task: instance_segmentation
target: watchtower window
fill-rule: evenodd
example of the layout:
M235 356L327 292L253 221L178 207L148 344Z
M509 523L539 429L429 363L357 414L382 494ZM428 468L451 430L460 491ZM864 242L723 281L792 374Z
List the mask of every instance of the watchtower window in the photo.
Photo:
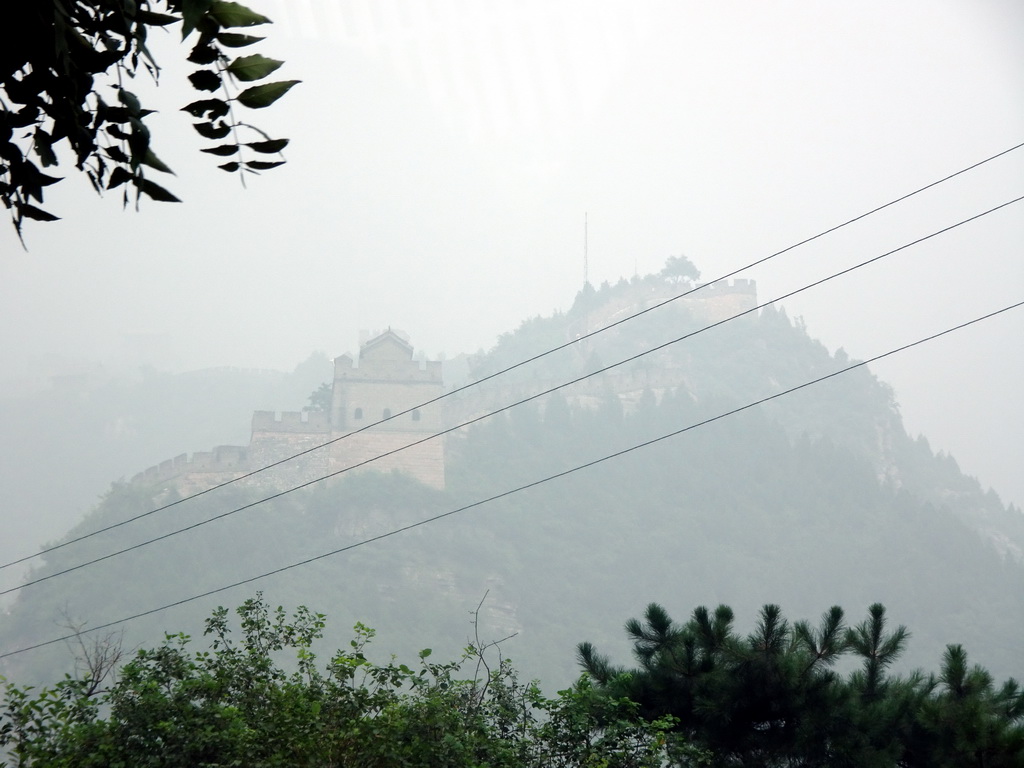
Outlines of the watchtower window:
M383 419L387 419L391 417L391 409L389 408L384 408L383 411Z
M415 421L420 421L421 417L421 415L419 409L415 409L412 413L412 420Z
M357 407L354 411L353 416L354 420L361 420L363 417L363 409Z

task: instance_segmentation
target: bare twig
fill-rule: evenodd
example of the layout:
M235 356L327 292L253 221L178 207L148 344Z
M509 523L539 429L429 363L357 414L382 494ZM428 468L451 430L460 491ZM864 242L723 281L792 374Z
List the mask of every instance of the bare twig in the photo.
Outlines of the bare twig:
M486 590L476 609L471 612L474 631L474 639L469 647L476 658L476 667L474 673L474 683L479 684L481 666L485 673L482 686L477 693L475 705L482 703L491 680L491 669L486 658L487 651L492 648L497 648L499 669L503 660L501 655L500 644L516 636L518 631L500 639L486 644L481 643L479 629L480 611L489 594L489 590Z
M60 625L74 634L66 643L74 659L74 677L85 684L84 695L90 697L102 691L101 687L108 678L113 678L124 656L123 639L123 630L92 638L87 641L85 635L86 622L73 620L66 606L61 612L63 620Z

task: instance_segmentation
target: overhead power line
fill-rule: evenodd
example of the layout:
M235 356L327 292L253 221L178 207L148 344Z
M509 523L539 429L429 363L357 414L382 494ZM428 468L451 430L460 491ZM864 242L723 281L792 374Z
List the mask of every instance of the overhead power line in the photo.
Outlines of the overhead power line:
M358 463L310 480L206 519L102 556L0 591L1 596L71 573L195 529L350 471L486 419L650 354L773 304L845 275L1023 200L1023 195L874 257L788 292L724 319L570 380L461 423Z
M327 552L195 595L113 621L0 654L1 659L72 639L79 635L103 630L214 595L301 567L438 521L564 477L678 436L774 400L832 379L854 370L921 345L1012 310L1024 306L1023 300L1004 307L830 373L662 435L565 470L513 488L483 499Z
M171 508L288 462L379 425L435 403L555 353L698 291L709 285L732 277L888 208L1008 154L1024 146L1022 142L932 182L769 255L726 273L710 281L557 346L412 407L323 443L304 450L224 482L145 512L46 548L0 565L2 570L74 544Z

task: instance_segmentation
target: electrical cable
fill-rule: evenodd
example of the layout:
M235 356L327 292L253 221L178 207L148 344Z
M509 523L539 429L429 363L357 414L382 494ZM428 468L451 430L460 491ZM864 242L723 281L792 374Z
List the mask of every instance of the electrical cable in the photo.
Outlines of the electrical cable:
M343 468L206 519L102 556L0 591L0 596L5 595L113 558L194 529L331 478L483 420L650 354L773 304L825 283L952 230L1023 200L1023 195L992 208L869 259L752 307L729 317L563 383L521 399L492 411L358 463Z
M77 635L99 631L220 593L355 549L440 520L541 485L661 442L768 402L823 382L957 331L1024 305L1023 300L999 309L833 372L676 430L548 476L516 487L463 506L309 558L189 597L91 628L82 629ZM0 653L2 659L75 638L76 632L11 651Z
M1023 147L1022 142L948 175L767 256L731 271L703 284L555 347L538 354L410 408L318 445L301 451L237 477L148 511L66 541L62 542L0 565L0 570L8 568L131 523L207 494L345 439L416 410L424 408L450 396L454 395L578 343L691 294L709 285L732 277L899 203Z

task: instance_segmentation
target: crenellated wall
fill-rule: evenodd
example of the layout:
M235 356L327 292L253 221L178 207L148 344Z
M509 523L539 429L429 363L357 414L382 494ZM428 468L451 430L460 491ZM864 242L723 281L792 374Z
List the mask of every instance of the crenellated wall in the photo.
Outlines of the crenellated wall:
M611 287L609 295L598 294L600 303L571 325L568 330L568 339L576 338L623 319L631 315L667 301L675 297L680 297L671 305L689 312L695 319L707 323L716 323L757 307L756 281L747 279L723 280L703 285L691 294L683 296L687 287L651 277L626 285Z
M136 475L132 482L154 487L173 485L180 493L193 493L252 472L261 471L242 481L248 486L268 490L291 488L376 459L367 467L380 471L404 471L431 487L445 487L443 438L437 438L410 448L404 447L440 432L445 424L440 406L416 407L443 394L441 363L413 361L413 348L397 334L389 330L363 344L358 365L346 354L336 359L331 411L255 411L249 447L222 446L210 452L182 455ZM389 416L395 417L375 425Z
M240 446L218 446L211 451L193 453L190 458L186 453L136 474L131 481L142 486L163 489L161 486L173 485L182 495L204 490L247 473L249 468L248 448Z
M212 451L183 454L137 474L132 482L153 487L172 485L181 493L193 493L263 468L260 472L242 482L268 491L293 487L372 460L366 467L380 471L403 471L435 489L445 486L444 441L441 437L419 442L452 426L558 383L536 380L478 392L426 406L444 393L441 362L413 360L413 346L390 329L362 345L358 363L347 354L336 358L330 412L313 411L293 412L255 411L249 447L219 446ZM686 372L678 368L667 369L654 363L613 371L577 384L565 396L580 403L598 402L610 391L615 392L628 409L647 388L659 396L665 391L686 385ZM756 284L751 280L738 279L711 283L679 301L692 315L706 322L717 322L757 306ZM593 330L680 293L679 286L646 279L613 294L588 313L585 323Z
M718 322L755 308L757 304L756 282L752 280L738 278L731 281L725 280L704 285L701 289L684 299L693 314L706 322Z
M252 433L268 432L279 433L297 433L316 432L329 433L331 429L330 413L316 411L290 412L255 411L252 420Z

